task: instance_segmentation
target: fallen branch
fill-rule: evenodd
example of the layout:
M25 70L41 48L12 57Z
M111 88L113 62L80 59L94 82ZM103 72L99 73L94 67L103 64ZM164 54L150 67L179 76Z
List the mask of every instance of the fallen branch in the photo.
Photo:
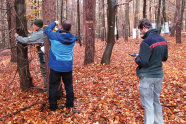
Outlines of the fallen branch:
M25 111L25 110L30 108L35 105L40 104L42 104L42 106L46 104L43 102L38 102L38 98L36 101L36 102L33 103L29 106L27 106L17 111L10 114L6 115L2 117L0 117L0 119L1 121L4 117L4 119L14 116L12 115L17 115L15 114L22 112L20 111Z

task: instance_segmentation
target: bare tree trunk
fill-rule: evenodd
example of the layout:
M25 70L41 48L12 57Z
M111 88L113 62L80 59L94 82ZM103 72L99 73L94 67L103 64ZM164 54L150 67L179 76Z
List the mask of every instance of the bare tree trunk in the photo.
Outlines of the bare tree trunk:
M144 0L143 7L143 18L146 18L146 0Z
M152 21L152 0L150 0L149 3L149 20ZM138 5L137 3L136 6Z
M9 0L8 2L7 0L7 6L8 14L7 12L8 18L8 27L10 32L9 33L9 37L10 41L8 42L10 42L11 50L11 60L9 61L13 62L17 62L17 51L16 44L15 40L14 35L16 32L16 22L15 11L14 4L13 0Z
M96 1L92 0L84 0L86 6L85 7L85 30L86 28L85 33L85 55L84 64L86 65L90 63L94 62L95 48L95 26L94 28L95 20L95 11Z
M185 2L186 2L185 0L182 0L182 4L181 13L181 25L182 29L184 29L183 26L183 18L185 6ZM186 20L186 19L185 18L185 20Z
M5 4L4 1L5 0L1 0L1 13L0 11L1 15L1 19L0 17L1 21L1 27L0 25L1 29L1 33L2 39L0 44L0 48L4 48L5 46L5 40L6 42L5 38L6 40L5 35L5 21L4 23L5 20L3 8L4 8L3 4Z
M178 13L177 14L176 30L176 43L181 43L181 20L182 22L181 17L181 0L176 0L176 9Z
M174 37L176 28L176 22L177 14L177 10L176 8L174 18L172 19L172 23L173 23L171 27L171 30L170 37Z
M60 14L61 18L61 22L62 24L64 14L63 13L63 8L64 0L61 0L61 16Z
M17 62L17 66L19 74L20 80L20 87L22 91L24 91L33 86L32 80L29 69L29 63L27 53L27 46L20 43L17 43L17 56L18 54ZM27 26L26 13L26 9L25 0L15 0L15 8L17 16L16 17L16 30L19 35L24 37L27 36Z
M125 3L125 35L124 40L127 41L128 41L129 33L129 1L130 0L126 0L126 2L128 2L126 5Z
M105 21L105 11L104 0L100 0L102 1L102 25L101 30L102 28L101 33L101 37L102 41L105 41L106 34Z
M43 7L43 21L44 25L47 25L54 21L55 21L56 13L56 1L50 0L43 0L43 5L42 3ZM48 65L49 55L50 46L50 42L44 33L44 37L45 37L44 39L45 53L46 69L47 80L47 84L49 84L49 76L50 70ZM49 88L49 85L48 86Z
M104 62L106 65L110 64L110 60L112 52L113 46L114 48L115 41L114 32L115 26L116 6L117 5L115 0L107 0L108 6L108 10L107 14L108 20L107 18L108 24L108 30L107 41L107 45L103 55L101 63L103 64Z
M161 31L161 23L160 19L161 13L160 15L161 4L161 0L159 0L158 8L157 19L156 23L158 31L159 34Z
M80 22L80 13L79 0L77 0L77 17L78 29L78 33L77 31L78 37L78 42L80 45L81 47L82 45L81 41L81 37L80 33L81 35Z
M138 21L139 7L140 0L136 0L136 4L135 5L136 9L135 10L134 23L134 27L136 30L136 38L138 38L138 30L137 29Z

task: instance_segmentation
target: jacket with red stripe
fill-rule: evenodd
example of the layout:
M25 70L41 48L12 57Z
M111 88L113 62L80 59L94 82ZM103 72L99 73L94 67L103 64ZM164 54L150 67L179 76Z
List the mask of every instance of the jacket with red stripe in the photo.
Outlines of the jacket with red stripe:
M154 29L150 30L142 37L144 39L140 45L139 57L138 55L135 60L138 65L137 69L136 70L138 77L144 77L155 78L159 78L163 77L162 61L166 61L168 57L168 49L167 42L162 36L158 34L158 30Z

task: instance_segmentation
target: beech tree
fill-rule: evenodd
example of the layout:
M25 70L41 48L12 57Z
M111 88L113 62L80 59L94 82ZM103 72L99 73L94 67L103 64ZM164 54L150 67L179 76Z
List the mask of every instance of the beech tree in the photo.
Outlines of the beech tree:
M33 87L32 79L30 73L29 68L29 64L27 52L27 45L23 44L18 42L17 45L17 68L19 73L20 81L20 87L22 91L24 91L31 87ZM27 31L27 22L25 14L26 16L26 11L25 0L15 0L16 19L16 32L21 36L26 37L28 32Z
M109 63L110 65L110 60L112 52L113 46L114 48L115 40L114 34L115 24L116 8L117 2L116 4L116 0L107 0L108 7L107 16L108 20L107 18L108 29L107 38L107 43L106 48L102 57L101 63L103 64L104 63L108 65Z
M90 63L94 62L95 48L95 26L94 28L95 20L95 9L96 1L94 0L84 0L85 8L84 14L85 12L85 19L84 17L85 21L84 20L85 24L85 38L84 36L85 40L85 56L84 63L85 65Z

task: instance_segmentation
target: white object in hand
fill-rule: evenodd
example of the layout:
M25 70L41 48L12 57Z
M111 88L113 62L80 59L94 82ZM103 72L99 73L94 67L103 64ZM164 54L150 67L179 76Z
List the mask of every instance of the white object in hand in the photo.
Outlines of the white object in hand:
M42 45L41 50L44 54L45 52L45 47L43 46Z
M55 21L56 24L59 24L59 21Z

